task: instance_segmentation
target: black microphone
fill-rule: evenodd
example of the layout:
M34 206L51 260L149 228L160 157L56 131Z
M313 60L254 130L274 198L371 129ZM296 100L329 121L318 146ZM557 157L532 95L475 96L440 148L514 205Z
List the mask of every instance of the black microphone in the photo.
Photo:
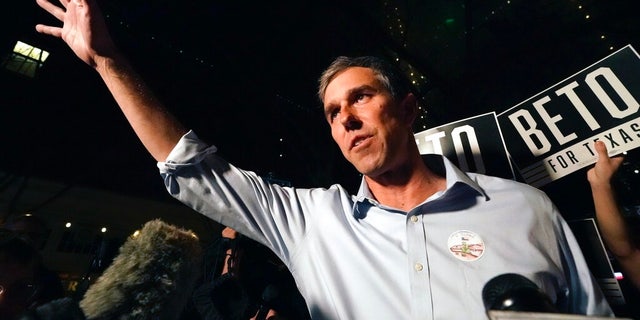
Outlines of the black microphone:
M279 291L277 287L272 284L268 284L263 291L260 303L257 314L255 320L265 320L268 313L271 308L273 303L279 295Z
M493 310L552 313L559 313L559 311L549 297L532 281L521 275L513 273L505 273L497 276L488 281L485 285L482 291L482 296L486 311Z

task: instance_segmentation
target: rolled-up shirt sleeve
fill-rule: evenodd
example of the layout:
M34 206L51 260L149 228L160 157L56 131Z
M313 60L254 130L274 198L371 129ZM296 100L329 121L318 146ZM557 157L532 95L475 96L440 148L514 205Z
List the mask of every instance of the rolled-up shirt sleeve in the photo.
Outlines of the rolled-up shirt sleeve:
M157 164L169 194L198 212L255 240L271 248L283 258L289 254L288 250L303 236L306 220L299 201L299 192L306 193L310 190L289 188L269 183L255 173L237 168L216 155L217 148L202 142L192 130L184 135L171 152L165 161Z

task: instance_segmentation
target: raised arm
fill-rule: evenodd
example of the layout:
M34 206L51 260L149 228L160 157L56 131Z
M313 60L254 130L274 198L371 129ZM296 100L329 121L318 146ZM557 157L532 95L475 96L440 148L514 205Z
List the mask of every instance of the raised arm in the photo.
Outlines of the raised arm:
M598 155L598 159L594 167L588 170L587 177L591 187L597 223L606 244L610 251L617 259L626 275L636 287L640 288L640 249L633 243L624 219L620 210L611 181L612 176L618 169L623 161L623 157L609 157L607 151L605 144L601 141L595 141L595 148Z
M62 27L44 25L40 24L36 25L36 30L41 33L51 35L63 39L71 49L79 58L98 72L137 135L151 155L158 161L164 161L180 138L187 130L181 123L170 114L131 66L128 60L121 54L111 38L102 14L95 0L60 0L62 7L57 6L46 0L36 0L38 5L63 23Z

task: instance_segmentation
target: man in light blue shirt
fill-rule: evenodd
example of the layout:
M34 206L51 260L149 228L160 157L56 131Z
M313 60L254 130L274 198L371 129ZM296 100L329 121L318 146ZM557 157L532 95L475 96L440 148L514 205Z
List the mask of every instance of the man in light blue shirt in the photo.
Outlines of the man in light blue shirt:
M611 310L591 275L572 233L547 196L537 189L511 180L462 172L441 156L424 157L419 154L412 131L412 124L417 114L416 98L407 79L390 64L372 57L339 58L321 75L319 93L333 138L346 158L364 176L358 195L351 195L338 185L327 188L297 189L270 184L255 174L235 167L217 156L215 147L207 145L169 114L132 69L113 43L94 0L62 0L63 9L43 0L37 0L39 5L64 23L62 27L36 25L37 31L63 38L79 58L98 72L144 145L156 160L169 193L199 212L265 245L274 251L290 269L314 319L487 319L481 291L488 280L503 273L518 273L534 281L552 300L560 312L595 315L612 315Z
M446 177L446 187L407 212L383 205L373 197L364 177L358 194L354 196L337 184L327 189L295 189L269 184L254 173L238 169L215 155L215 149L200 141L193 132L188 132L165 161L158 164L170 193L196 210L255 239L274 250L290 269L314 319L486 319L481 290L492 277L505 273L517 273L534 280L555 303L561 312L597 315L611 315L611 311L589 271L571 231L547 196L537 189L514 181L460 171L442 156L423 156L432 169Z

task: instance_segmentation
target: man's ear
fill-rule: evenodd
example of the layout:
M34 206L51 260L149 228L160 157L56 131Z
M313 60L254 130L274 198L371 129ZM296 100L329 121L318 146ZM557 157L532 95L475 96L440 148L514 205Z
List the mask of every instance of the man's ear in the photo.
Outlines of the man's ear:
M401 114L405 123L411 127L417 116L418 112L417 97L412 93L408 93L403 99L400 104Z

